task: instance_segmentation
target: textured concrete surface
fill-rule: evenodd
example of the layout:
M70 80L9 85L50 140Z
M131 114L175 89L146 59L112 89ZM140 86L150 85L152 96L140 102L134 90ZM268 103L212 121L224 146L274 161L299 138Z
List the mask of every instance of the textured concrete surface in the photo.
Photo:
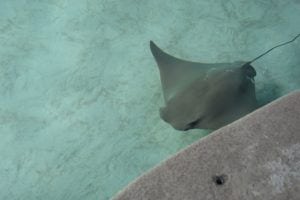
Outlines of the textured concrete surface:
M162 200L166 199L179 200L219 200L223 199L234 200L255 200L259 199L268 200L299 200L300 196L300 90L281 98L235 122L216 131L185 149L156 167L152 170L139 178L118 195L114 200Z
M149 39L153 40L170 53L185 59L206 62L229 62L242 59L251 59L274 45L291 38L300 30L300 0L211 0L42 0L0 0L0 175L0 199L11 200L106 200L139 175L152 167L162 160L200 138L208 132L201 130L193 130L186 134L176 131L160 119L158 109L163 103L158 69L149 49ZM263 104L300 87L300 40L286 47L276 50L254 65L258 73L256 83L259 103Z

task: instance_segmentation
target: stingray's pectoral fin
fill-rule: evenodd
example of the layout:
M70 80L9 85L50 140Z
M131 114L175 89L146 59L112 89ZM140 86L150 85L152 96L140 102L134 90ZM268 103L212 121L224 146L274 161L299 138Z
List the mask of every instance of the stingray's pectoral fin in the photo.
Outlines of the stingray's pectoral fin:
M162 61L165 54L153 41L150 41L150 48L151 52L154 57L156 61L156 62L160 62L161 59Z
M185 131L185 127L182 127L178 124L176 124L172 123L172 116L170 116L170 114L168 110L168 107L161 107L159 111L160 115L160 118L167 123L171 125L174 129L183 131L184 129Z
M207 69L202 67L202 66L192 62L183 60L184 59L177 58L165 52L161 49L152 41L150 41L150 49L153 56L154 57L159 69L165 102L167 102L172 96L176 94L179 88L185 88L188 84L192 82L201 75L205 75Z
M152 41L150 41L150 49L159 67L165 67L163 66L173 63L182 61L179 59L165 52L161 49Z

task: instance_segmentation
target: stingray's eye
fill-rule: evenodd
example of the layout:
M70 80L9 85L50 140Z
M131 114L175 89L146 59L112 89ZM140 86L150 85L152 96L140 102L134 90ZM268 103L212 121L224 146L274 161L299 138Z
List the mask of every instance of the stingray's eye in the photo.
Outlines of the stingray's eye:
M246 75L247 76L251 78L255 77L256 75L256 70L253 68L254 67L249 64L251 63L246 63L246 64L242 66L242 68L244 71Z

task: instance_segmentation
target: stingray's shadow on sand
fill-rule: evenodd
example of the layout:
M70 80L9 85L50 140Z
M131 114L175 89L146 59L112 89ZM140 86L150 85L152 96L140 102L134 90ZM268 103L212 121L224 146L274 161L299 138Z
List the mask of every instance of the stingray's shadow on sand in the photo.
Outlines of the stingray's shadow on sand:
M261 86L256 88L256 94L259 108L277 99L282 96L282 89L279 84L274 81L267 81L263 83L262 84Z

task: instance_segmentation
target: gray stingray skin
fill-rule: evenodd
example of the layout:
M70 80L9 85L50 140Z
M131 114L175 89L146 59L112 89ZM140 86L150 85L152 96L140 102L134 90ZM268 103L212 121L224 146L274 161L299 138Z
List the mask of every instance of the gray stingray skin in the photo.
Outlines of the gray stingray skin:
M150 48L159 68L161 81L165 103L165 107L160 108L160 117L166 122L173 126L175 129L184 131L191 129L217 129L249 113L257 108L257 102L255 92L254 78L256 74L255 70L249 63L241 61L232 63L220 63L210 64L186 61L172 56L162 51L154 42L150 41Z

